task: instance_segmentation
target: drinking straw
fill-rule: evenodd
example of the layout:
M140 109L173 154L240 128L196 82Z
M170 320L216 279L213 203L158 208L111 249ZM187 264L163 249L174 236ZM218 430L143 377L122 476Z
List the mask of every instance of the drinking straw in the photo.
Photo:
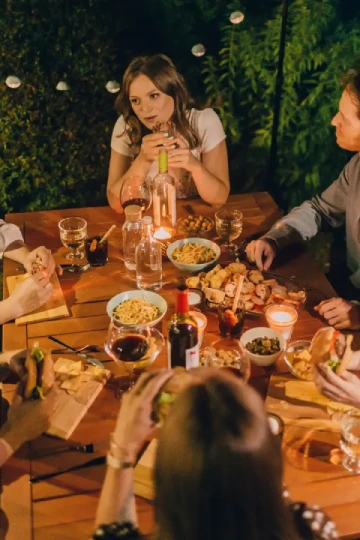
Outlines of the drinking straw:
M235 296L234 301L232 307L232 311L236 312L237 307L239 300L240 295L243 285L244 280L244 276L240 274L238 282Z
M104 242L109 236L116 227L116 226L117 225L113 224L100 240L99 243L100 244Z

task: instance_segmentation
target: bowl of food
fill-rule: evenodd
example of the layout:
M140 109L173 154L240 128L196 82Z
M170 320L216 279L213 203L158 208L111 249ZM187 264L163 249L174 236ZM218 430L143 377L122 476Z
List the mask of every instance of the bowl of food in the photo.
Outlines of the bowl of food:
M188 238L175 241L167 248L167 255L169 259L175 266L181 270L191 272L199 272L208 266L214 264L219 259L221 252L220 247L215 242L202 238Z
M297 340L289 343L285 351L284 356L285 362L291 373L293 375L297 378L303 380L312 380L312 366L311 355L309 349L312 341L304 340Z
M153 327L162 320L167 310L167 302L158 294L151 291L139 290L131 290L116 295L110 299L107 305L107 313L111 318L115 313L118 320L125 326L129 325L144 326L148 326Z
M285 347L285 340L281 333L267 327L256 327L258 328L253 328L245 332L241 337L240 342L241 346L245 349L247 354L252 362L260 366L268 366L274 363L284 349Z
M238 340L229 338L226 338L215 341L209 346L200 350L200 365L208 367L225 368L240 378L245 382L249 379L251 370L249 358L248 357L240 346Z
M210 218L199 215L188 215L187 217L183 217L177 220L177 233L186 237L193 237L210 238L212 234L214 227L214 221Z

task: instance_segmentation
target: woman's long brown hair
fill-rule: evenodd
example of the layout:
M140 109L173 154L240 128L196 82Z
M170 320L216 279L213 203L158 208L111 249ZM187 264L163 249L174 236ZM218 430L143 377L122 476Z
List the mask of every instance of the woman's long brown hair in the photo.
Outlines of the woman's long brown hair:
M199 140L198 135L188 119L188 111L194 104L183 78L180 74L171 60L166 55L160 54L150 56L144 56L136 57L130 64L124 74L122 86L120 93L115 103L118 113L123 115L127 133L130 139L132 147L136 154L140 149L142 137L149 132L146 127L142 124L134 112L131 105L129 98L130 85L138 76L143 75L147 76L160 91L170 96L174 99L174 112L171 120L175 123L177 132L184 138L192 149L199 145Z
M155 537L159 540L299 540L289 512L282 499L282 472L281 451L270 431L269 424L260 399L250 387L243 386L223 375L215 375L187 389L178 399L165 422L160 434L155 469L155 508L158 531Z

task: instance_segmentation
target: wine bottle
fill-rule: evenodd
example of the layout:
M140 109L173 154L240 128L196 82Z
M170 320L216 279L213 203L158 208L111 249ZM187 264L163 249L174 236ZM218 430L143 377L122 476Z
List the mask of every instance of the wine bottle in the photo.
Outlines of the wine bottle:
M169 322L168 333L168 359L169 367L173 368L179 366L187 369L199 366L199 354L198 331L197 322L189 313L189 307L188 288L184 285L180 285L177 292L176 307L176 312L171 318Z

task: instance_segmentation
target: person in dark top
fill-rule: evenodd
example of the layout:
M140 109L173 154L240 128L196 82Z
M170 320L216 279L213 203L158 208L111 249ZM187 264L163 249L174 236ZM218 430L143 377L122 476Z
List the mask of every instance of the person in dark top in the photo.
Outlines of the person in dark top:
M156 531L152 538L158 540L323 540L338 538L335 526L318 507L308 507L304 504L287 502L283 493L281 451L271 430L263 404L258 394L231 374L207 368L195 370L196 381L177 398L168 415L160 432L154 471ZM98 527L92 539L143 539L137 527L131 499L132 489L132 470L129 464L155 426L151 420L154 398L172 372L159 374L149 373L143 375L132 392L124 396L112 442L114 451L118 451L118 462L111 457L99 504L96 521Z

